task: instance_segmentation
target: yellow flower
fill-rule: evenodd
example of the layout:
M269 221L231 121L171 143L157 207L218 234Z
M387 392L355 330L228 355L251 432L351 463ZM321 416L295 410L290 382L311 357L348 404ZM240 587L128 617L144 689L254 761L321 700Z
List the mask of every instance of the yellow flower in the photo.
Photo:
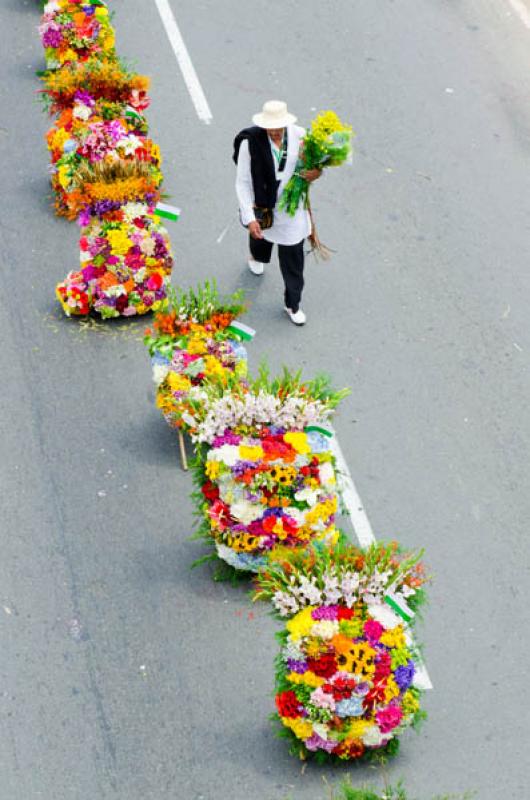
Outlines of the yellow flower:
M297 471L292 467L275 466L271 468L270 474L273 480L285 486L288 486L292 484L297 475Z
M325 141L332 134L338 132L351 132L352 130L351 126L343 124L337 114L332 111L326 111L318 115L311 123L311 133L314 138L321 141Z
M409 690L404 694L402 701L402 705L403 713L408 716L409 715L414 714L420 709L420 704L418 699L415 693Z
M103 6L97 6L95 12L95 16L100 19L101 19L108 16L108 9Z
M303 432L287 432L283 437L285 442L291 445L296 452L300 454L306 454L310 452L310 447L308 443L307 434Z
M401 648L405 647L406 643L403 626L398 624L395 628L385 631L380 638L381 643L390 648Z
M51 141L51 149L57 149L62 151L64 144L70 137L69 133L63 128L59 128L53 135Z
M296 718L282 717L282 721L285 726L291 729L296 736L300 739L307 739L311 737L313 733L313 726L311 722L303 718Z
M66 189L70 183L68 173L68 167L65 165L63 165L58 168L57 174L59 182L62 188Z
M125 255L131 247L131 242L126 232L121 229L112 229L107 232L107 236L111 249L112 254L117 255Z
M203 355L207 353L207 347L204 341L199 338L194 336L189 339L186 349L190 354Z
M180 375L174 372L170 372L167 376L166 381L171 391L188 391L191 387L191 382L186 376Z
M287 678L291 683L298 684L302 684L313 688L317 688L322 685L327 681L323 678L318 676L311 671L307 671L302 674L292 672L288 674Z
M387 681L387 685L385 691L385 702L388 703L394 698L399 696L400 692L399 688L396 683L393 677L390 675Z
M295 642L304 636L308 635L314 623L312 616L311 616L315 606L308 606L301 611L286 623L286 627Z
M310 658L318 658L322 652L326 650L327 646L322 641L317 638L310 637L306 642L304 649L306 655Z
M264 454L262 447L258 446L240 445L239 448L239 453L241 460L246 461L258 461L263 458Z
M63 53L58 54L59 60L62 64L68 61L74 61L78 59L74 50L69 48Z
M205 467L205 473L207 477L211 480L215 480L219 476L220 468L220 462L216 461L207 461Z
M206 375L211 376L217 376L222 377L224 374L224 369L222 365L218 359L210 355L206 355L204 360L205 366L205 371Z
M352 719L347 726L347 737L353 739L360 739L366 731L366 728L370 726L370 722L362 719Z

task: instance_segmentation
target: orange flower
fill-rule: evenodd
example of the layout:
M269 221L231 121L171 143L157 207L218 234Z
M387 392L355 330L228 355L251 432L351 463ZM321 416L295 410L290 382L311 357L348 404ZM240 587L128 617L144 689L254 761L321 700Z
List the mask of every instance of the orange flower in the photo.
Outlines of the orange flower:
M106 272L99 280L98 282L101 289L108 289L119 284L119 280L117 278L114 274L110 272Z

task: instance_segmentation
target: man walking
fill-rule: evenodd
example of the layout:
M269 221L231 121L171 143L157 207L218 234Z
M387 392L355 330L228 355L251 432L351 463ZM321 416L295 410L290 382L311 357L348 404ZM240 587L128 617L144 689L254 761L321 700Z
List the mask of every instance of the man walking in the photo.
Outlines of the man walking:
M309 211L301 205L292 216L276 207L283 190L296 169L304 129L295 125L296 117L288 112L286 103L282 101L269 101L264 104L262 111L253 117L254 126L243 130L236 137L234 143L234 160L237 165L236 190L239 202L241 221L249 230L250 256L248 266L253 275L263 275L265 264L269 264L274 243L278 246L279 263L285 286L285 311L295 325L303 325L307 318L300 306L304 280L304 239L311 234L311 221ZM318 178L322 172L316 169L301 173L304 178L310 182Z

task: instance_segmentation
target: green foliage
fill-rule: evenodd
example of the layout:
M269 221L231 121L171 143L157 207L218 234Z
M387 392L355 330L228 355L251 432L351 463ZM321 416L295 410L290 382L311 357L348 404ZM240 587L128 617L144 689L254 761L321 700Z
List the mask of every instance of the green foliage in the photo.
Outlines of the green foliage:
M284 366L279 376L271 378L267 363L263 360L260 364L257 377L248 379L250 388L256 394L260 392L277 395L281 397L287 397L291 395L303 395L326 404L330 408L336 408L341 401L351 393L351 389L332 390L331 381L327 375L318 375L312 380L302 380L302 369L295 372L290 371L288 367Z

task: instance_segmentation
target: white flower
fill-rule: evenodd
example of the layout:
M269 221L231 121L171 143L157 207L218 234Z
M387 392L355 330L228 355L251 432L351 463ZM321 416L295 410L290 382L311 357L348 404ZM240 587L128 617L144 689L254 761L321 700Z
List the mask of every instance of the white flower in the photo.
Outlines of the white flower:
M73 110L73 116L77 119L83 120L84 121L88 121L92 113L92 109L88 106L81 103L76 103Z
M312 626L311 634L317 637L319 637L327 641L332 639L335 635L339 633L339 625L338 621L326 620L320 620Z
M143 203L135 203L131 202L126 204L123 208L124 218L126 222L131 223L135 219L139 217L145 216L148 212L147 204Z
M225 444L220 447L212 449L208 452L207 460L218 461L229 467L233 467L239 460L239 448L235 445Z
M314 584L314 579L310 579L303 575L300 578L300 584L299 593L307 600L310 605L316 605L321 603L323 599L321 590Z
M153 367L153 380L157 386L161 384L169 372L169 368L167 365L159 364L155 364Z
M342 593L339 587L338 580L337 576L331 575L325 575L324 580L324 590L326 601L327 603L332 604L336 603L342 596Z
M336 482L335 476L335 472L331 463L329 462L325 462L319 466L319 474L320 480L323 485L334 485Z
M368 614L386 628L391 629L402 623L400 619L388 605L381 603L372 603L367 605Z
M383 737L377 725L371 725L365 729L361 737L362 742L365 746L374 747L378 747L382 743Z
M299 501L304 501L308 503L311 507L317 503L319 495L318 491L310 489L311 488L307 487L301 490L300 490L295 493L295 499Z
M287 642L282 651L282 655L285 660L290 659L298 661L301 661L305 659L305 655L301 647L301 643L293 640L289 635ZM279 594L286 596L284 592L276 593L275 597Z
M322 723L313 723L313 731L322 739L326 741L329 740L329 731L326 725Z
M299 609L299 606L295 598L291 595L285 592L275 592L272 601L274 606L280 614L282 616L291 616L297 613ZM302 658L302 653L300 649L296 655L289 655L288 657L298 660ZM295 647L294 642L292 644L293 650Z
M247 501L241 501L233 504L231 507L231 515L237 520L246 525L247 525L259 518L263 512L263 506L260 504L254 504Z

